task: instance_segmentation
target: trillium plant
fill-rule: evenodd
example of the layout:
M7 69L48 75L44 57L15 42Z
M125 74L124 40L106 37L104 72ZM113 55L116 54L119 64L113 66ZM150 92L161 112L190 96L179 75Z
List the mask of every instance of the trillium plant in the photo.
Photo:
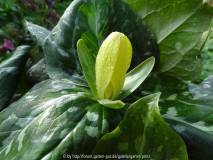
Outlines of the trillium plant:
M94 96L97 97L98 102L103 105L110 108L119 109L125 106L125 105L121 100L125 98L140 86L140 85L145 79L151 71L154 65L155 60L154 56L148 59L136 67L127 74L126 73L130 66L132 57L132 47L131 43L127 37L123 34L118 32L113 32L108 36L102 44L97 54L96 63L93 61L92 57L84 43L82 39L78 40L77 49L78 54L84 73L86 79Z
M44 56L34 47L26 45L17 47L13 54L0 57L0 160L45 160L80 159L141 159L164 160L213 160L213 76L209 77L199 84L192 83L202 72L202 64L199 58L203 47L208 39L213 16L213 8L202 0L148 0L74 0L66 10L54 29L50 31L38 25L25 21L27 27L42 49ZM12 51L13 47L8 41L6 46Z

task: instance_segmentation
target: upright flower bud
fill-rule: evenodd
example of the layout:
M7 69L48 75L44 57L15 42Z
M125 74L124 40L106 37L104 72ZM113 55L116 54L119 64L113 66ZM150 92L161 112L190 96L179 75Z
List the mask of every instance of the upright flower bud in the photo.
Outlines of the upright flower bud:
M123 87L126 76L126 73L129 67L130 67L132 55L132 48L131 44L129 40L124 34L117 32L113 32L108 36L102 44L100 48L97 56L95 68L96 74L96 79L97 89L98 95L100 99L108 99L115 100L119 96L120 92Z

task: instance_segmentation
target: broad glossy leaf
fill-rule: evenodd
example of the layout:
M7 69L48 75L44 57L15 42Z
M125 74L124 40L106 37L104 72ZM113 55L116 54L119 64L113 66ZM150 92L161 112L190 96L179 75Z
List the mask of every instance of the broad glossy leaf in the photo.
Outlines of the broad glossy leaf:
M44 55L40 46L39 45L37 46L32 48L29 53L29 57L26 63L24 70L23 70L19 80L18 86L15 93L18 94L23 95L36 83L38 83L38 77L42 77L42 76L46 77L45 74L45 72L47 72L45 67L41 66L44 67L40 70L43 71L39 73L39 76L35 68L39 69L38 65L39 67L40 62L37 66L36 64L44 57ZM29 70L33 71L36 74L26 74L29 73ZM46 78L41 78L41 80L44 79Z
M36 85L19 100L10 105L7 109L3 110L0 114L0 159L15 159L19 160L40 159L63 159L63 154L90 154L96 143L103 135L116 128L122 118L119 111L105 107L97 102L90 90L82 87L76 87L75 85L61 81L46 80Z
M83 41L84 40L79 40L77 44L77 50L79 59L81 63L82 68L84 72L84 75L90 88L92 91L95 97L97 97L96 79L95 70L95 63Z
M48 48L52 48L51 47L47 41L44 46L43 49L45 52L45 56L46 60L48 73L50 77L50 78L55 79L63 80L67 81L68 78L72 83L77 84L83 86L87 86L87 84L85 80L82 72L78 70L77 72L76 69L76 68L72 66L71 66L58 62L55 58L53 54L53 51ZM30 23L26 21L27 25L28 28L31 33L32 34L36 36L41 46L43 46L43 44L45 40L51 32L44 28L34 24Z
M186 160L188 159L185 145L183 141L175 132L170 129L164 121L159 112L158 107L158 100L161 93L157 93L140 99L131 105L127 110L124 118L116 129L102 137L95 148L92 154L103 155L149 155L149 159L161 160L166 159L177 159ZM137 159L142 159L141 157Z
M41 46L35 46L30 52L30 54L29 52L31 62L30 63L32 64L29 64L30 67L35 64L39 62L43 57L44 59L44 54L42 49Z
M159 103L161 115L171 128L176 132L182 137L186 144L189 155L189 158L196 160L204 159L208 160L212 159L213 155L213 145L213 106L213 76L211 76L204 81L199 85L188 84L183 82L176 78L166 75L158 74L154 74L147 78L144 82L141 88L135 92L133 96L140 97L144 95L148 95L152 93L158 92L162 92Z
M14 93L18 84L19 79L22 71L23 70L28 57L28 53L31 47L29 46L22 46L18 47L12 56L8 59L3 61L0 65L0 110L4 109L8 104Z
M207 38L210 28L212 20L213 14L213 8L209 6L202 0L165 0L161 1L157 0L124 0L132 6L132 7L137 13L146 23L150 28L156 37L159 47L161 56L160 61L159 70L162 72L166 72L169 74L191 80L198 77L202 70L202 66L200 61L197 57L201 51L204 44Z
M47 79L49 79L49 75L48 75L46 66L45 62L45 58L42 59L37 63L30 68L26 73L25 77L27 85L30 88L34 86L34 85L38 83Z
M127 97L130 94L137 89L146 78L152 70L154 66L155 60L155 59L156 58L152 57L143 62L132 70L126 75L126 79L125 80L124 85L118 98L119 99L123 99Z
M50 33L50 31L42 27L32 23L28 22L25 20L28 30L30 31L32 35L35 35L40 45L42 46L45 39Z
M57 79L71 82L80 86L88 86L88 85L85 79L82 71L80 68L80 63L79 66L77 68L69 65L67 65L58 61L54 56L52 48L52 44L47 40L46 40L43 47L45 55L46 65L48 73L51 79Z
M92 56L95 59L98 52L99 48L103 41L110 33L114 31L118 31L124 33L130 40L133 45L133 62L130 68L133 68L152 55L153 53L156 58L156 62L160 61L159 60L159 51L156 42L155 38L141 18L138 17L131 7L127 4L120 0L113 1L99 0L76 0L67 8L57 25L52 31L50 35L46 38L43 46L46 58L48 71L51 78L56 79L71 79L70 76L75 76L74 71L78 70L78 75L83 75L80 70L80 64L77 55L76 46L79 39L83 39L84 42ZM75 83L79 83L76 79Z
M45 55L47 66L48 73L50 77L50 78L55 79L63 80L67 81L68 78L72 83L77 84L83 86L87 86L87 84L83 75L82 71L79 68L76 72L76 68L72 66L71 66L58 62L55 58L53 54L53 51L49 49L53 46L46 42L44 45L43 50L45 51ZM51 32L42 27L39 26L28 22L26 21L28 28L31 33L37 37L38 41L42 47L45 40ZM60 50L59 48L58 50Z

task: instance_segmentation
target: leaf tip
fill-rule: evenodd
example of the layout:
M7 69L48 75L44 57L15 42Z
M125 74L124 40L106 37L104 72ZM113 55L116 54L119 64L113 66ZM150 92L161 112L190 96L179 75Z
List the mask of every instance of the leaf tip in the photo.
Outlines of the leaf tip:
M83 39L79 39L77 43L77 46L81 44L81 43L85 44L84 43Z
M161 92L158 92L154 94L156 99L159 99L161 95Z

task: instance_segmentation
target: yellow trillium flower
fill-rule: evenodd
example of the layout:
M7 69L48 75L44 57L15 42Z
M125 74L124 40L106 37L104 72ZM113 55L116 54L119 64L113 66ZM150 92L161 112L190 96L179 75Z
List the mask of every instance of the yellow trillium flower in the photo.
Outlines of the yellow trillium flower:
M127 71L130 66L132 57L132 48L131 44L129 40L124 34L117 32L112 32L105 40L102 44L99 50L96 61L95 68L96 76L96 80L98 96L101 99L106 99L115 100L119 96L120 92L123 87L125 80Z

